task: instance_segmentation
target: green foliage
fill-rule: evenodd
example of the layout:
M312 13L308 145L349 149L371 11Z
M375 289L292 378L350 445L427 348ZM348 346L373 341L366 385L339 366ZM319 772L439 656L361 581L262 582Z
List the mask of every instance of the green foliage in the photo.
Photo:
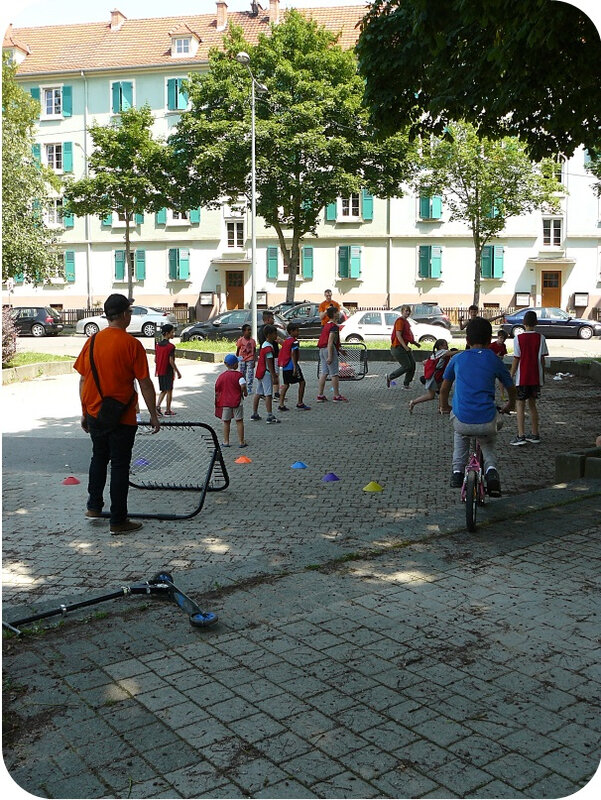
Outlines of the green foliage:
M40 210L46 201L50 184L57 182L49 171L39 166L33 157L32 148L34 141L34 125L40 107L15 81L16 68L4 57L2 66L2 281L20 275L34 285L41 283L59 268L59 255L52 232L45 227Z
M9 365L15 356L17 347L17 334L15 325L11 314L9 308L2 308L2 366Z
M590 160L585 164L586 169L592 176L596 178L596 181L593 185L593 189L599 198L601 195L601 148L597 149L590 149L589 154Z
M285 264L290 267L286 299L293 300L300 245L305 236L315 235L318 218L325 205L364 187L379 195L402 194L401 183L408 176L408 139L398 133L382 141L375 140L362 104L363 83L357 72L353 53L342 49L331 34L293 10L286 13L284 20L254 46L245 41L241 30L233 25L224 39L224 50L213 49L210 54L210 71L189 77L190 111L183 114L176 132L170 137L174 199L186 208L201 205L218 207L223 197L251 196L250 161L250 100L251 80L247 69L236 61L236 54L243 50L250 55L253 74L269 91L256 97L256 150L257 212L276 232Z
M474 304L478 304L480 296L480 269L482 249L491 238L499 234L505 227L507 219L538 209L553 210L559 205L556 193L563 187L554 178L554 162L546 160L537 165L531 161L524 145L515 137L492 140L481 136L473 125L464 122L448 124L444 136L424 142L420 164L421 168L414 182L418 193L425 195L442 195L446 207L450 212L450 219L464 221L471 230L475 248Z
M568 3L539 0L373 0L364 22L357 47L360 69L366 80L366 98L377 124L387 131L411 126L414 134L427 131L440 134L449 121L463 118L477 125L481 133L489 138L518 134L528 145L533 159L558 153L570 156L578 145L593 146L598 143L601 124L601 45L596 27L584 13Z
M130 229L134 214L156 211L165 206L165 182L166 148L164 142L152 136L153 117L149 105L138 108L133 107L123 111L119 117L106 126L92 125L89 130L94 148L88 163L90 175L76 181L67 182L65 191L66 209L78 215L96 214L102 217L113 212L124 216L126 221L125 234L126 264L130 264ZM132 269L127 269L128 293L132 296Z

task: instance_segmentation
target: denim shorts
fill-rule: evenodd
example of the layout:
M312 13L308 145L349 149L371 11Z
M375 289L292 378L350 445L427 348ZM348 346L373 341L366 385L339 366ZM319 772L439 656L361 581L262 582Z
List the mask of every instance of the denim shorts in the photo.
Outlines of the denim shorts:
M328 347L320 348L320 373L329 375L330 377L339 375L339 359L337 350L335 348L331 364L327 364L328 352Z

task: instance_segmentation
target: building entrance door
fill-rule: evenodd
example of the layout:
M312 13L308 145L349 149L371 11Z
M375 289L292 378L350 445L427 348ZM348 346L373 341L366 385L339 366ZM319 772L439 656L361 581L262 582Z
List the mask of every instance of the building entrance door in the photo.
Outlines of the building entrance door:
M561 293L562 283L561 278L562 274L561 271L542 271L541 277L542 277L541 305L544 307L552 307L561 308Z
M226 273L226 304L227 310L240 309L244 307L244 271L232 271L228 270Z

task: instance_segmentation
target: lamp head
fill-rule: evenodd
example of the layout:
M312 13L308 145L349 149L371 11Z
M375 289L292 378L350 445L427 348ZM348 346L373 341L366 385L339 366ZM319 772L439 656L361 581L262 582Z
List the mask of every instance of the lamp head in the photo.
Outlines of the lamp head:
M246 66L250 65L250 59L251 61L249 54L243 51L240 51L236 56L236 61Z

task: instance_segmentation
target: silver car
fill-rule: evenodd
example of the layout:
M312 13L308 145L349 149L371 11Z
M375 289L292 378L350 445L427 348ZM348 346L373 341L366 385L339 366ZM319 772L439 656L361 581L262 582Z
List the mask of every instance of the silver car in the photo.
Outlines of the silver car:
M133 304L131 321L127 329L130 334L140 334L147 337L153 337L158 329L165 324L173 324L177 328L176 317L172 314L150 307ZM75 331L79 334L84 334L89 337L108 326L108 321L105 314L80 319L76 325Z

